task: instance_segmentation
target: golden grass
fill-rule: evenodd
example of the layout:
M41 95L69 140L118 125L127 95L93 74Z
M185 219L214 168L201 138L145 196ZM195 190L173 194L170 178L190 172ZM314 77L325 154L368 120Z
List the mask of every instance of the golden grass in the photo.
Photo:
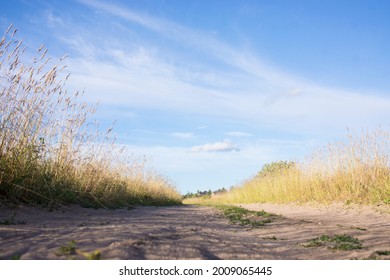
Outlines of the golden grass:
M2 37L0 43L0 200L36 204L52 204L77 203L88 206L105 207L115 207L139 204L173 204L180 203L181 197L172 185L165 178L146 168L145 162L134 160L126 156L127 152L117 146L111 128L102 133L92 118L95 108L81 102L79 92L69 93L64 87L69 75L64 74L63 58L56 62L47 57L47 51L42 46L28 64L22 40L15 39L16 30L11 26Z
M267 168L254 177L245 181L228 192L208 198L188 199L183 202L188 203L211 203L215 204L271 202L276 203L301 202L310 202L329 203L336 202L366 204L390 204L390 141L389 132L380 128L374 131L363 131L358 134L349 133L346 140L331 144L317 151L301 162L290 164L283 162L266 165ZM284 168L268 168L271 167L282 167Z

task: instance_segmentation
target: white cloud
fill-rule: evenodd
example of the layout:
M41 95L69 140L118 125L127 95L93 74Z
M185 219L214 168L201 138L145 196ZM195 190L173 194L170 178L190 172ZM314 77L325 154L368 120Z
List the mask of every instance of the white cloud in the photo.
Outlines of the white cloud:
M208 126L206 125L200 125L202 126L198 126L197 129L199 129L199 130L208 128Z
M54 27L60 25L60 26L64 26L65 24L62 18L54 14L53 11L49 10L46 10L45 13L46 19L49 25L53 26Z
M182 139L190 139L194 137L194 133L190 132L186 133L180 132L175 132L170 134L172 135L170 136L176 137Z
M192 147L190 151L193 152L226 152L239 151L239 149L236 145L232 143L228 140L224 140L223 142L219 142L204 144L205 145L196 146Z
M240 137L248 137L253 136L251 135L253 134L244 132L238 131L232 131L225 133L227 136Z

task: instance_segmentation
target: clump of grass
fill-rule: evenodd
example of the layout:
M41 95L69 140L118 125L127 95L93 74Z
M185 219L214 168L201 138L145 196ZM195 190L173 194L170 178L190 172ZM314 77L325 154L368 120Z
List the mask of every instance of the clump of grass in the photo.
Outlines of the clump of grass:
M303 244L304 247L319 247L324 245L325 243L326 242L330 240L330 237L326 235L322 235L322 236L311 240L307 243Z
M218 205L217 208L222 210L223 214L227 217L232 224L238 224L242 226L248 225L254 228L263 226L268 223L272 223L272 219L269 217L275 217L275 214L268 213L264 211L252 211L241 207L229 205Z
M357 226L353 226L355 227L350 227L351 229L355 229L361 231L367 231L367 229L365 228L359 227Z
M76 255L76 247L77 249L76 242L73 240L67 244L58 248L56 252L54 253L58 256L65 256Z
M390 260L390 250L378 250L373 253L367 258L365 259L372 260Z
M266 236L268 237L264 237L261 239L268 240L278 240L278 238L274 236Z
M381 256L390 256L390 250L385 250L381 251L376 251L375 253Z
M331 144L318 150L308 157L300 162L291 162L283 161L266 164L258 174L227 192L213 197L203 203L218 203L225 204L271 202L277 203L300 202L310 202L329 203L338 202L364 204L389 204L390 200L390 133L382 127L372 131L363 131L359 133L350 132L345 140ZM197 202L193 198L187 202Z
M303 219L298 220L303 223L312 223L314 222L309 220Z
M65 87L70 74L66 72L63 57L57 61L47 56L47 51L42 45L32 59L31 54L27 54L22 40L16 38L16 30L11 26L0 39L0 200L12 202L56 206L69 203L75 203L90 207L122 207L136 205L157 205L176 204L181 202L181 196L169 181L147 168L145 161L134 160L125 149L118 146L111 128L103 131L93 118L96 108L81 101L81 93L69 93Z
M88 260L99 260L101 257L101 251L97 250L90 252L85 252L77 248L77 244L75 240L69 241L66 245L59 247L55 253L58 256L63 256L72 257L81 256Z
M362 244L358 239L348 235L342 234L344 235L335 235L333 236L323 235L320 237L311 240L310 239L308 243L303 244L304 247L319 247L327 245L329 249L338 250L350 250L363 249Z
M84 259L91 260L100 260L101 258L101 252L99 250L95 250L95 251L88 253L82 253L82 255L86 258Z

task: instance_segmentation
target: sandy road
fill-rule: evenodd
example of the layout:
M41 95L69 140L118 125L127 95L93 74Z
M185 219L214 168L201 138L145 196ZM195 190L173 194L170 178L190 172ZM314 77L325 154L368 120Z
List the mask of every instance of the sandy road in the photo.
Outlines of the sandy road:
M380 250L390 250L390 214L377 212L369 208L348 208L341 206L318 207L263 204L265 205L245 205L246 208L258 210L262 209L281 215L265 226L254 229L244 226L230 224L227 218L222 215L220 211L213 208L189 205L169 207L141 207L130 210L119 209L115 210L91 209L76 207L69 207L51 212L45 210L26 207L21 207L13 209L0 207L0 259L18 258L23 259L82 259L92 252L100 252L100 259L339 259L390 258L390 256L374 254ZM363 249L346 251L329 249L330 246L304 247L312 239L325 234L331 236L337 234L346 234L359 239L363 245Z

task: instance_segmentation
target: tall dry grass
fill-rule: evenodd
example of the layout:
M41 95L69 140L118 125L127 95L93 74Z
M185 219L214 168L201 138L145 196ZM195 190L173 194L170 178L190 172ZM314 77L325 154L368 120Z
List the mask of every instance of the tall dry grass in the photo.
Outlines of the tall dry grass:
M389 132L380 128L373 131L362 131L358 133L349 133L345 140L330 144L318 150L304 160L296 163L279 162L265 166L259 174L237 186L227 193L215 196L210 199L187 200L186 203L247 203L270 202L278 203L295 202L311 202L330 203L335 202L373 204L390 204L390 139Z
M97 122L93 120L94 108L81 101L79 92L69 93L64 86L70 75L65 73L64 58L54 61L47 56L47 50L42 46L32 58L28 55L22 41L16 38L16 30L11 26L1 38L0 45L0 200L37 204L53 204L78 203L87 206L117 207L138 204L173 204L181 202L180 195L168 181L147 168L144 161L131 160L127 152L117 146L111 128L104 132L100 132Z

